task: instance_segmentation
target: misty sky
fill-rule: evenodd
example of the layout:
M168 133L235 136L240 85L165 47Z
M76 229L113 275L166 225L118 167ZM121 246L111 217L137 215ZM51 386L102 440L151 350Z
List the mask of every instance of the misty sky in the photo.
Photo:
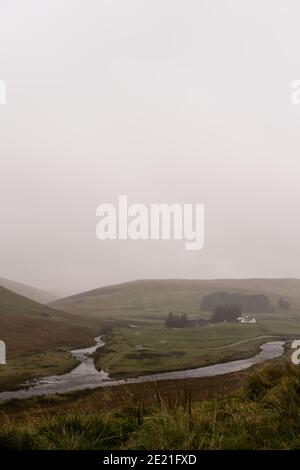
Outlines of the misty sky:
M300 232L299 211L300 189L300 107L290 104L291 82L300 78L300 3L296 0L111 0L0 0L0 79L5 80L7 89L7 104L0 107L0 276L65 294L113 283L141 278L283 277L300 277ZM204 203L206 207L205 248L200 252L186 252L182 241L101 241L96 238L96 207L103 202L115 203L121 194L127 195L130 202L149 204L157 202Z

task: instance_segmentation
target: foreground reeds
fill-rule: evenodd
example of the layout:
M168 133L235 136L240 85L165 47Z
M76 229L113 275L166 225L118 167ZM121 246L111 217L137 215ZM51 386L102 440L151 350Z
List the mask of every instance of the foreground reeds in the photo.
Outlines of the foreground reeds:
M160 396L159 387L152 403L144 404L142 398L124 409L101 413L91 406L79 407L74 405L73 409L46 412L42 410L38 413L31 414L24 412L21 418L2 412L0 432L0 447L10 449L140 449L153 450L184 449L188 450L207 449L300 449L300 369L287 363L282 364L268 365L249 375L241 389L232 395L223 396L223 394L208 400L194 401L185 383L181 394L167 400Z

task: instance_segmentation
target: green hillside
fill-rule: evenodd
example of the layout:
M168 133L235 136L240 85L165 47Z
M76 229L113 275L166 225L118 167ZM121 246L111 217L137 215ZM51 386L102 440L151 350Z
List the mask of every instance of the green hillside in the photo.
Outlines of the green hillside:
M96 289L56 301L49 305L62 310L95 318L150 318L163 316L171 310L179 312L183 311L189 314L200 314L200 302L204 296L219 291L250 293L263 293L269 296L272 303L277 304L279 298L284 297L288 299L295 313L300 309L300 279L254 279L220 280L140 280Z

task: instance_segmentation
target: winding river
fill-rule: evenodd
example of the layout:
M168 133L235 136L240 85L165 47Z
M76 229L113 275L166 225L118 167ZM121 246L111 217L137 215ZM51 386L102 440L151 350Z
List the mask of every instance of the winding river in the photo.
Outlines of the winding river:
M254 365L279 357L284 353L284 342L280 341L267 342L260 347L261 351L251 358L216 364L193 369L153 374L139 377L119 380L109 378L109 375L103 371L99 371L95 368L93 358L89 356L105 344L101 337L97 337L95 346L88 348L70 351L73 355L80 363L77 367L67 374L47 377L38 380L34 382L24 384L24 388L19 390L2 392L0 394L0 400L19 399L24 399L36 396L55 394L94 388L155 381L205 377L221 375L239 371L249 368Z

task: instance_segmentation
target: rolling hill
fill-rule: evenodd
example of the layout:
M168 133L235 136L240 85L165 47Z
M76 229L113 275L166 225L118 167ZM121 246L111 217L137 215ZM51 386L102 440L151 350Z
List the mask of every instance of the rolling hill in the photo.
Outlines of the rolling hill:
M7 352L8 358L23 356L39 352L43 352L51 350L55 348L64 347L68 348L87 345L91 342L95 332L95 326L88 322L83 322L80 317L76 317L64 312L57 311L47 306L43 305L0 286L0 339L5 341L7 348Z
M150 318L164 315L170 311L184 312L192 314L199 314L201 301L204 295L219 291L249 293L263 293L269 296L272 303L277 304L279 298L284 297L288 299L293 309L297 313L298 308L300 314L300 280L296 279L242 279L196 280L178 280L142 280L104 287L61 299L50 304L54 308L91 318L107 319L122 318Z
M30 286L3 278L0 278L0 286L10 290L18 294L26 297L40 303L45 304L58 299L59 297L52 294L34 287Z

